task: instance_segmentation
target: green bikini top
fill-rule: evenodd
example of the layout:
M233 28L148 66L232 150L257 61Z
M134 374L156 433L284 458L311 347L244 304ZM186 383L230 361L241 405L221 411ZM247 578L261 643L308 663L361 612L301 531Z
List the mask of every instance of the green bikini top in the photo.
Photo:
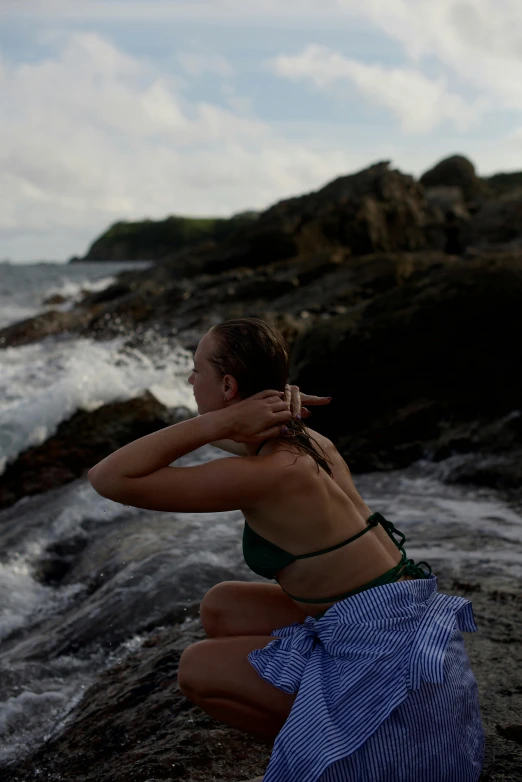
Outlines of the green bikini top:
M416 563L408 558L403 546L406 539L405 535L396 528L379 513L374 513L367 519L367 527L348 539L325 549L301 555L294 555L262 537L250 527L245 519L243 538L243 553L246 564L255 573L269 579L276 579L276 574L288 565L297 560L317 556L340 548L359 538L380 523L402 554L401 559L395 567L363 586L343 594L320 599L302 598L291 595L283 589L291 598L299 602L318 604L341 599L380 585L395 582L405 574L419 578L425 578L431 575L431 566L425 562ZM429 573L425 572L419 565L427 565ZM267 441L258 446L257 455ZM400 536L399 542L394 537L394 533Z

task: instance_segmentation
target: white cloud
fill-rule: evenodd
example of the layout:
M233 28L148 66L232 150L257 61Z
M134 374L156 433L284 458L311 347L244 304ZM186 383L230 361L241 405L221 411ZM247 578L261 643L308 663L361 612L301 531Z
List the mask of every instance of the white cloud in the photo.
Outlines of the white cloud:
M466 130L480 118L488 105L482 99L469 104L460 95L450 92L444 78L430 79L414 68L384 68L378 65L368 65L348 58L323 46L311 45L295 56L280 55L270 62L272 68L278 75L292 79L304 78L322 88L346 81L353 83L361 93L376 103L393 111L400 120L403 130L428 132L447 119L460 131Z
M0 128L0 228L4 237L0 257L30 258L61 257L85 250L86 243L115 220L171 214L227 214L247 208L261 208L282 197L316 187L343 170L353 170L359 163L356 150L347 155L341 148L329 149L327 144L306 147L288 139L259 119L206 102L192 103L185 98L176 79L170 80L149 65L136 60L96 34L74 33L56 56L41 62L13 66L3 62L1 99L4 120Z
M220 55L193 51L195 52L186 52L178 54L178 60L186 72L192 76L199 76L207 72L215 74L224 78L231 76L235 70L227 59Z
M255 19L276 19L293 25L312 22L316 25L325 23L329 24L346 14L342 0L286 0L282 2L278 0L226 0L23 0L2 0L1 13L10 18L33 16L39 18L81 21L86 20L162 21L179 20L200 20L242 24Z
M341 0L346 9L360 14L376 28L400 43L409 57L417 63L430 56L446 67L458 84L472 87L480 93L494 98L502 107L522 110L522 5L519 0L421 0L366 0L357 7L355 0Z
M324 86L342 78L349 79L362 91L380 105L386 105L400 116L403 127L425 130L434 126L439 118L452 120L460 130L468 128L487 111L503 110L522 112L522 3L517 0L389 0L339 0L340 23L352 15L401 45L405 55L412 63L412 67L386 68L377 63L371 65L354 61L347 53L339 54L315 51L310 47L293 59L283 55L275 60L279 72L288 76L306 75L316 83L322 77ZM426 63L443 75L438 78L428 77L424 71ZM418 102L420 116L416 120L413 102L408 106L409 100ZM320 73L313 75L312 61Z

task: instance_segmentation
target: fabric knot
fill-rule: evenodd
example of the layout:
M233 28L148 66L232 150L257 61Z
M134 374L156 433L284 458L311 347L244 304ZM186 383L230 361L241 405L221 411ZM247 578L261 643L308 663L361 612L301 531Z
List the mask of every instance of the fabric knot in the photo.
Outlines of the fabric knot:
M312 617L308 616L303 623L296 623L273 631L271 635L278 636L262 649L255 650L249 653L248 659L261 676L278 688L289 694L295 694L299 689L304 672L318 644L318 634L315 628L316 620Z
M294 623L289 626L281 628L271 633L281 638L281 649L287 649L292 648L298 651L302 656L308 657L311 653L318 637L318 633L316 629L317 620L311 616L307 616L303 623Z

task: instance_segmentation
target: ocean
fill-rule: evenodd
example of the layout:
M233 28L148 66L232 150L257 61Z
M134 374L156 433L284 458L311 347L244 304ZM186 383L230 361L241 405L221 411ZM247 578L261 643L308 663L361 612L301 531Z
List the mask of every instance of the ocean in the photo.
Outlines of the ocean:
M43 494L24 498L0 513L0 769L15 763L66 726L68 715L100 672L117 664L144 643L150 633L186 613L188 621L195 621L193 608L203 598L201 572L207 585L228 578L264 582L247 569L241 554L242 515L239 511L208 514L160 513L126 507L101 498L84 478ZM195 412L192 390L188 382L192 356L173 340L150 339L143 350L129 347L124 336L104 342L62 335L24 346L0 350L0 473L26 448L43 442L78 410L92 410L107 403L132 398L147 389L168 407L184 405ZM443 484L445 465L422 461L404 470L355 476L355 482L371 509L382 513L407 535L406 550L411 558L429 561L435 571L458 583L487 579L489 587L514 588L522 577L522 518L518 509L493 490ZM58 294L68 298L58 306L69 307L86 290L100 290L109 285L118 271L137 264L0 265L0 326L44 311L47 297ZM45 560L59 552L70 551L73 562L69 575L58 585L50 586L40 577ZM196 464L227 455L208 445L182 458L181 464Z

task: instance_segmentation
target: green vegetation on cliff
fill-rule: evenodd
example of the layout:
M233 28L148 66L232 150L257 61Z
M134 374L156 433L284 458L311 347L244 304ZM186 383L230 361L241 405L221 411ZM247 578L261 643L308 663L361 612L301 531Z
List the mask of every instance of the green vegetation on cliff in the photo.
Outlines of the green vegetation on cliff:
M111 260L115 261L132 260L157 260L184 248L208 240L222 241L240 229L254 222L257 218L257 212L244 212L228 218L194 218L171 216L162 221L146 220L135 222L120 221L111 226L104 234L94 241L83 260Z

